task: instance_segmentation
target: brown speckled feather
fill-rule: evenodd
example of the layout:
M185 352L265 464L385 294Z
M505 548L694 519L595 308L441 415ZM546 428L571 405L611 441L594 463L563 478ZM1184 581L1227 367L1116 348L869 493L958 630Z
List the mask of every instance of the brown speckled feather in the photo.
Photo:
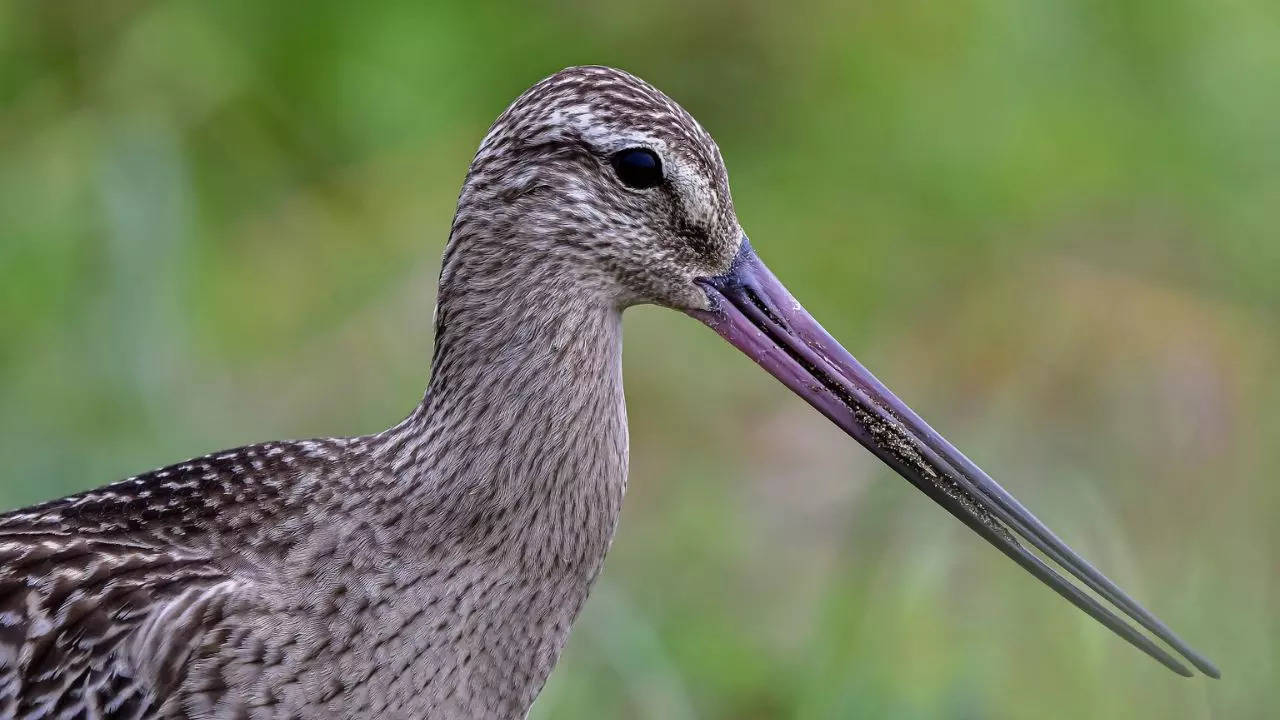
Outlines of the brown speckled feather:
M272 443L207 456L141 475L95 490L0 516L0 713L5 717L60 717L80 707L85 717L147 717L155 715L162 699L172 691L206 638L252 597L253 576L244 572L242 547L261 548L284 513L302 510L295 497L291 508L283 490L292 479L316 466L319 444Z
M205 456L88 492L0 516L0 718L519 718L526 713L548 675L605 556L616 524L626 482L627 436L621 377L621 310L643 301L685 309L706 307L707 298L691 279L727 269L741 238L717 146L692 118L662 93L620 70L572 67L535 85L504 112L483 140L463 187L442 266L431 385L409 418L383 433L362 438L268 443ZM640 191L619 181L609 157L630 147L648 148L662 159L663 186Z

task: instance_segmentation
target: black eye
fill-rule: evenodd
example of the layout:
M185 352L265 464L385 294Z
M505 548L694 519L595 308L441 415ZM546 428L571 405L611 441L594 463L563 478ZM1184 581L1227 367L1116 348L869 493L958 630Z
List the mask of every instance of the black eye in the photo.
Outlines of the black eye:
M618 176L622 182L630 187L640 189L649 188L659 185L663 179L661 163L657 155L653 151L642 148L633 148L620 151L613 156L612 163Z

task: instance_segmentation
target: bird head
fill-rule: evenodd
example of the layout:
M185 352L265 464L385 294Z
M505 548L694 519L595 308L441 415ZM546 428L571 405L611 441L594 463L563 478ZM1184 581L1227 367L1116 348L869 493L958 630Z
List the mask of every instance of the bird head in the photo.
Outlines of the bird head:
M568 68L534 85L513 102L492 125L476 154L460 197L459 209L442 273L442 286L459 265L488 261L491 272L539 272L559 282L576 283L581 293L598 292L621 307L648 302L682 310L707 309L709 301L697 278L719 275L729 268L743 241L720 151L708 133L685 110L659 90L627 73L604 66Z

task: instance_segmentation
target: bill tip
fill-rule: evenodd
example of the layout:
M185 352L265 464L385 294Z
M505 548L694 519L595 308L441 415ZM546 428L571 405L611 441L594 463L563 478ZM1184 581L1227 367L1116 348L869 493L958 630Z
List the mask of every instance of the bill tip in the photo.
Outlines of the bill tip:
M1211 678L1220 679L1221 675L1218 667L1213 662L1201 655L1192 651L1187 650L1182 653L1199 671Z

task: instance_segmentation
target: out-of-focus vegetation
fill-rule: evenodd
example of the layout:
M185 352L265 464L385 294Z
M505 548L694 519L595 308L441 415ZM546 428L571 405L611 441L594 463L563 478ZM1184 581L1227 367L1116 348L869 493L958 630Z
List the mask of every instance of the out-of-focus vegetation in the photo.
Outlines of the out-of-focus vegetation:
M637 309L626 322L633 467L628 505L607 568L534 717L731 718L1238 718L1273 717L1280 698L1280 7L1272 0L846 2L235 3L0 1L0 504L7 508L78 490L184 457L262 439L371 432L402 418L427 382L433 285L457 190L472 152L491 120L526 86L567 64L606 63L632 70L683 102L719 140L733 177L737 209L758 250L819 318L883 379L1081 551L1223 666L1222 681L1176 678L1035 583L697 323L663 310Z

